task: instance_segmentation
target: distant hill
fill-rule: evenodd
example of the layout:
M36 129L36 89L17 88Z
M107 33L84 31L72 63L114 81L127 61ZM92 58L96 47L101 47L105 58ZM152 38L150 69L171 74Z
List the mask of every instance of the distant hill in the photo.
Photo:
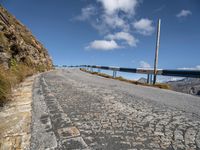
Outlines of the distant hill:
M176 81L173 81L165 82L171 86L172 90L179 92L181 92L189 94L196 95L200 96L200 79L198 78L184 78L184 79Z
M143 83L147 83L147 79L142 77L142 78L139 79L138 82Z
M194 95L200 96L200 79L198 78L184 78L180 80L171 81L163 82L169 85L171 89L175 91L189 94ZM147 79L142 77L142 78L139 79L138 82L143 83L147 83Z

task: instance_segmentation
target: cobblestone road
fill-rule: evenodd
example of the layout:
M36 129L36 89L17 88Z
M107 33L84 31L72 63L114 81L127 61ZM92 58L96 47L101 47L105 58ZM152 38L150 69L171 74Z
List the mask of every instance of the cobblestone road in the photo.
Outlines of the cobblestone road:
M138 86L113 80L95 76L76 70L59 70L44 74L37 78L34 85L32 126L31 149L45 149L49 148L54 149L105 149L109 150L128 149L186 149L190 150L195 149L200 149L200 117L198 113L198 107L200 104L200 98L170 91L163 90ZM139 96L133 92L136 87L144 91L142 92L150 91L154 96ZM156 96L167 100L159 100L153 99L156 93L160 93ZM188 104L194 105L193 111L190 107L183 107ZM177 98L177 105L169 101ZM166 98L168 93L169 99Z

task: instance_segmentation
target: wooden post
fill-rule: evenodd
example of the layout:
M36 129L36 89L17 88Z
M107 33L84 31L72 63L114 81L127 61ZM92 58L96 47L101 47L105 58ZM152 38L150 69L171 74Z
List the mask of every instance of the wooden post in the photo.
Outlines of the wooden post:
M158 61L158 57L160 42L160 33L161 19L158 20L157 33L156 48L155 54L154 69L154 75L153 84L157 83L156 82L157 76L157 71Z

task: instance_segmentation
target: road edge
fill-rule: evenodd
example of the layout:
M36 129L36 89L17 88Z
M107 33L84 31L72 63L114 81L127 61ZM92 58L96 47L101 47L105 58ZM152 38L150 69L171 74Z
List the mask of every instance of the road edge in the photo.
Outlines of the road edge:
M29 149L30 144L31 132L31 128L32 108L32 91L33 85L35 78L39 75L35 75L27 78L14 89L12 93L12 100L7 103L0 111L0 116L1 120L0 125L0 149L4 150L5 149Z

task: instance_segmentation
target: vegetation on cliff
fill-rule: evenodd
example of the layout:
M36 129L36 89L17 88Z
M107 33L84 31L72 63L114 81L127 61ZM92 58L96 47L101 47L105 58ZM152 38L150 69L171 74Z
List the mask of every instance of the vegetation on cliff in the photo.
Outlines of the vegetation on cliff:
M49 56L47 51L40 42L36 40L36 39L28 29L20 22L6 10L0 5L0 105L3 105L9 98L12 88L28 76L33 75L34 73L46 71L52 69L52 62Z

